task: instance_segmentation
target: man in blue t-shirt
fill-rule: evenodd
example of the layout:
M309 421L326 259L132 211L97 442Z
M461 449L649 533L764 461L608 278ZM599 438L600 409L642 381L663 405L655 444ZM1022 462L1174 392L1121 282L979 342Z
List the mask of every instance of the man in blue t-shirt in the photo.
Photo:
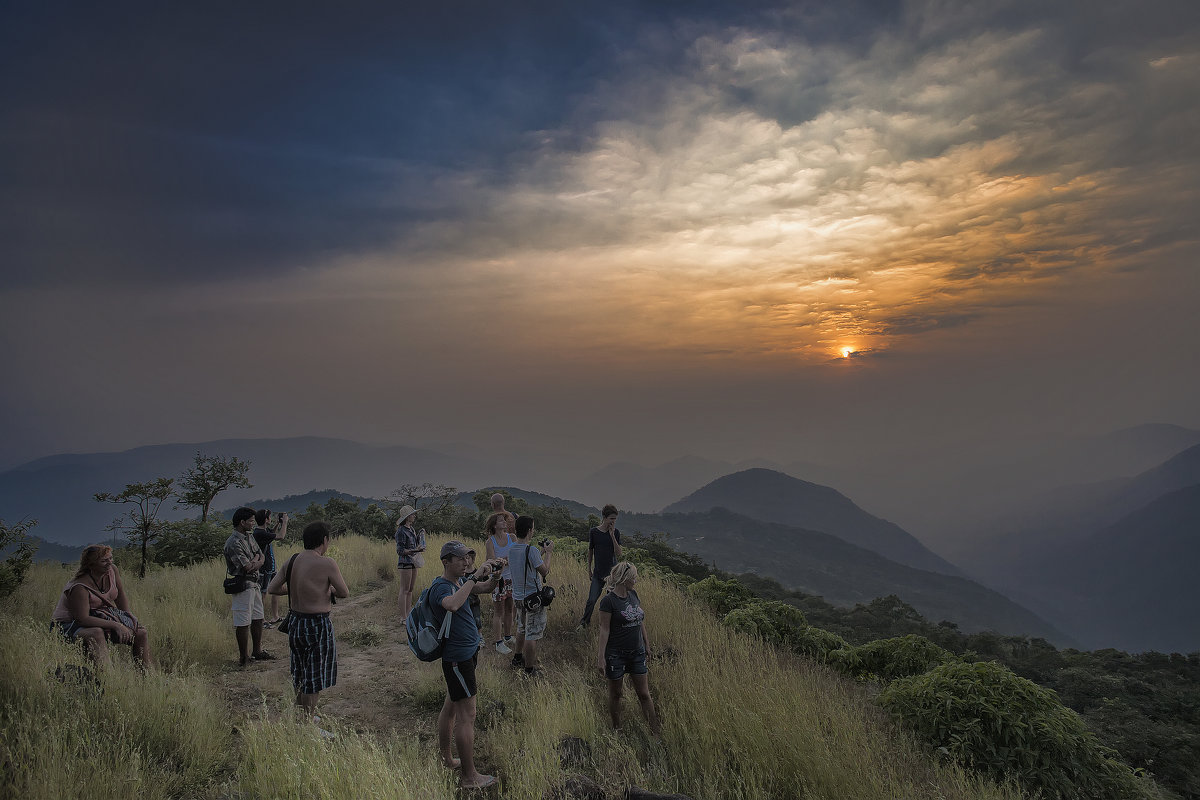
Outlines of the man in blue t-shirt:
M600 525L591 529L589 533L588 566L591 582L588 599L578 628L583 629L589 625L595 604L602 594L605 582L614 565L621 560L622 551L620 541L620 533L615 526L619 510L611 503L602 508L602 521Z
M460 783L463 788L481 788L496 783L496 777L477 772L473 760L474 727L477 689L475 669L481 638L468 601L472 594L491 591L495 582L492 573L494 565L486 561L475 574L468 575L469 565L474 552L458 541L450 541L443 545L440 553L444 572L430 587L428 596L435 622L440 626L446 613L453 613L448 635L443 647L442 667L447 687L447 696L438 718L439 749L444 763L449 768L461 767ZM455 760L451 748L451 734L460 756Z

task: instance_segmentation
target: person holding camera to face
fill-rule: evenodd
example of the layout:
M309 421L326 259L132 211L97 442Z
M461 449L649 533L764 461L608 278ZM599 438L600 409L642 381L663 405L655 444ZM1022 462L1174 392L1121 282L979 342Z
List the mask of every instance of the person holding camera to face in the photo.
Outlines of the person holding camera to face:
M275 555L273 545L276 541L284 539L287 534L288 515L284 512L277 513L277 524L274 529L268 528L271 512L266 509L260 509L255 512L255 527L251 534L265 557L264 563L259 572L260 589L265 604L267 601L267 588L275 576L277 571ZM263 628L272 628L282 621L278 606L278 595L269 595L269 610Z
M473 759L474 725L476 713L476 667L482 638L471 610L470 601L473 595L489 591L493 588L495 563L487 560L477 571L470 571L474 552L459 541L450 541L443 545L440 555L444 573L432 583L428 591L428 600L435 610L433 619L440 624L447 612L453 614L441 657L443 674L447 685L447 696L438 717L439 751L444 764L450 768L461 768L461 787L466 788L482 788L496 783L496 777L477 772ZM452 735L460 757L454 759L451 747Z
M511 662L514 667L523 667L527 675L537 675L542 671L537 662L536 644L544 635L548 618L547 607L553 596L553 589L543 586L543 579L548 575L550 558L553 550L553 543L547 538L539 542L540 547L533 544L534 518L520 515L515 522L516 541L509 551L509 563L512 575L512 588L517 621L516 651Z

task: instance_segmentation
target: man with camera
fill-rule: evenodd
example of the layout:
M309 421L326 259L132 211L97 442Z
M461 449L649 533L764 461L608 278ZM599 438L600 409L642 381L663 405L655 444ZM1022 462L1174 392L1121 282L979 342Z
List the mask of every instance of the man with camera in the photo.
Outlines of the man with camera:
M543 579L548 575L550 558L554 545L547 537L539 542L540 548L531 542L534 532L534 518L527 516L519 516L515 525L516 541L509 551L509 563L512 575L513 596L517 620L516 652L511 662L514 667L523 667L527 675L537 675L542 671L537 662L536 644L544 635L547 622L547 607L553 596L553 590L543 586Z
M432 583L427 594L430 605L442 612L434 611L434 620L440 624L447 612L453 614L441 656L443 672L447 687L447 696L438 718L439 751L444 763L449 768L462 767L460 780L462 788L481 788L497 783L494 776L482 774L476 770L473 758L474 728L476 712L476 669L479 649L482 639L468 601L472 595L490 591L494 584L494 572L499 564L487 560L476 572L469 569L475 552L458 541L449 541L440 549L444 573ZM455 760L451 748L451 734L460 756Z

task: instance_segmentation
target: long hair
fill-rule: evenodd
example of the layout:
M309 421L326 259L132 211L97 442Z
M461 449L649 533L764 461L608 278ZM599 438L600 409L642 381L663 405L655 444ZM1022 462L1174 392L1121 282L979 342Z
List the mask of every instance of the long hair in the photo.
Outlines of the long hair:
M112 554L112 548L106 545L98 544L86 546L82 552L80 564L79 568L75 574L73 580L82 578L90 574L92 570L99 562L104 557Z
M630 562L623 561L616 564L610 572L607 578L605 587L606 591L612 591L617 585L625 583L632 579L636 579L638 574L636 566Z

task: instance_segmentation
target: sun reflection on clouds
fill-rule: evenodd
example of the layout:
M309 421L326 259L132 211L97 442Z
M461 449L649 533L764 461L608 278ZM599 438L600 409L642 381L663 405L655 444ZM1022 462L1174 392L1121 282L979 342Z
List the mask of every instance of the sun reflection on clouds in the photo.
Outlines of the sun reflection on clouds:
M488 211L455 232L455 247L438 257L437 280L459 297L462 315L478 313L471 284L509 287L521 330L508 333L530 347L552 345L594 351L695 353L700 357L787 357L812 362L879 353L1022 303L1038 302L1073 273L1111 269L1131 242L1154 241L1156 229L1177 227L1195 185L1195 164L1182 176L1107 163L1125 135L1126 113L1111 103L1114 87L1069 80L1043 59L1031 65L1047 34L1031 31L973 36L922 50L897 39L881 39L865 58L745 32L697 39L687 69L631 72L630 81L655 84L655 104L632 108L619 81L590 101L601 118L585 148L541 151L516 184L476 188ZM1161 72L1175 65L1171 56L1145 61Z

